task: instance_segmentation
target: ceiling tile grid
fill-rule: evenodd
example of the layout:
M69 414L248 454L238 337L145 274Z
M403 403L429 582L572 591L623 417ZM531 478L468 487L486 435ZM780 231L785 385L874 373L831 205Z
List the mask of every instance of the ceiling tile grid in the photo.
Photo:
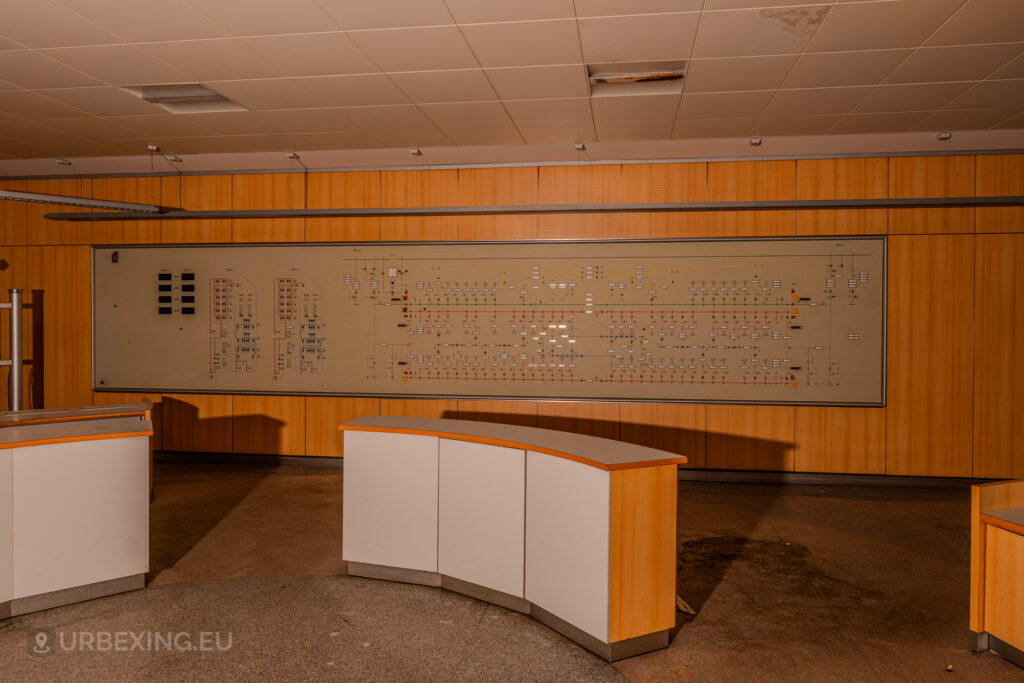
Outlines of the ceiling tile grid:
M289 149L338 149L559 144L764 136L848 135L943 130L1011 130L1024 128L1024 3L1019 0L556 0L374 0L292 0L32 0L0 23L0 124L0 158L35 158L39 155L142 154L150 142L169 152L269 151L287 144ZM632 65L671 59L687 64L681 94L590 94L587 65L632 64L625 71L656 71L667 67ZM173 115L122 88L198 81L249 111Z

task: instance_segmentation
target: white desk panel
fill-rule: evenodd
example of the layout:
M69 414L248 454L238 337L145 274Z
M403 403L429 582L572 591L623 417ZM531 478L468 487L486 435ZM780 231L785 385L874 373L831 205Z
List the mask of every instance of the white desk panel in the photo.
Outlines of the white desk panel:
M0 454L0 604L12 600L12 561L13 491L12 463L13 458L11 449L1 449Z
M433 572L437 572L438 504L438 438L431 436L358 432L347 431L344 436L345 456L343 515L343 559L349 561Z
M525 453L521 450L441 438L440 443L438 573L519 597L524 597Z
M525 599L604 642L609 640L609 546L610 472L558 457L527 451L526 548Z
M13 495L13 595L14 599L145 573L149 567L149 437L129 437L13 448L13 475L17 482Z

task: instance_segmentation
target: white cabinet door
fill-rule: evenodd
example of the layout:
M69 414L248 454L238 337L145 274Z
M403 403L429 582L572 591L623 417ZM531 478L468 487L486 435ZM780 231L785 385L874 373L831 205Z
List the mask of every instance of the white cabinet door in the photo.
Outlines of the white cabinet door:
M442 438L440 444L438 571L442 574L519 597L524 596L525 452L521 450Z
M0 449L0 604L10 601L12 597L12 557L13 497L12 471L13 449Z
M358 431L346 431L344 437L343 560L432 572L437 572L438 437Z
M145 573L149 564L149 437L129 437L33 446L13 449L13 595L14 599Z
M526 489L526 546L525 599L604 642L608 642L609 602L609 544L610 472L559 457L528 451Z

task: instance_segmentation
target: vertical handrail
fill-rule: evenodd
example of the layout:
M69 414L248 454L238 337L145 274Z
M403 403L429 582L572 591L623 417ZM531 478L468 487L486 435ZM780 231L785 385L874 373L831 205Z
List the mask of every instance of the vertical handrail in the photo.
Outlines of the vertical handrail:
M9 289L10 301L10 346L11 362L9 389L9 411L18 411L22 409L23 360L22 335L22 298L23 290L15 288Z

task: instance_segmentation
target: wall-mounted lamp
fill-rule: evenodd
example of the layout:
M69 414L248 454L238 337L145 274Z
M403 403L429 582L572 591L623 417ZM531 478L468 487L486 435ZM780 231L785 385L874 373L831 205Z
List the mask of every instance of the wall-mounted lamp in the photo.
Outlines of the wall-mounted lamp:
M749 140L749 144L752 146L760 146L762 143L762 139L759 137L751 137Z
M177 163L181 163L183 160L181 157L175 154L170 154L166 156L166 160Z
M300 156L295 152L291 151L286 153L286 157L291 160L296 160L296 161L300 160Z
M584 142L578 142L574 144L574 150L578 152L580 152L585 151L586 147Z
M409 153L414 156L422 156L422 152L420 148L416 147L413 147L409 148Z
M936 139L940 141L945 141L950 139L952 135L951 131L947 130L943 130L936 135Z

